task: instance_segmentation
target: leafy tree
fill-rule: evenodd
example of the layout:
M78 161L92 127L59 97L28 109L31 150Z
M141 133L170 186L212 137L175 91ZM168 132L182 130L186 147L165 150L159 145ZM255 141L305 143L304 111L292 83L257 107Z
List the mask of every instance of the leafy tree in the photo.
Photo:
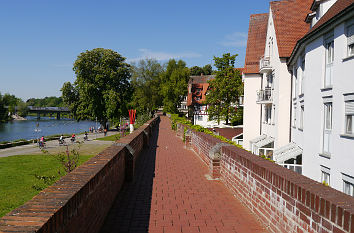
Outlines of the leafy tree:
M185 62L181 60L177 61L171 58L167 64L166 71L161 74L161 90L163 98L164 111L172 113L178 113L178 107L184 97L187 93L187 87L190 74L189 70L186 66Z
M235 59L239 55L230 55L230 53L226 53L221 57L214 57L215 66L217 69L215 79L209 81L209 89L206 96L206 104L208 104L208 110L209 120L217 120L219 124L221 119L225 119L227 125L229 122L230 118L234 118L237 113L235 109L237 103L239 99L243 92L243 85L241 75L239 71L234 68Z
M202 68L198 66L194 66L190 68L190 75L193 76L200 76L202 72L203 73L204 73L203 68Z
M157 108L162 105L162 98L160 88L160 75L164 70L160 63L155 60L149 59L141 60L137 65L133 65L132 74L132 85L134 90L131 104L133 108L137 109L138 114L149 113Z
M4 122L8 120L8 113L3 100L3 97L0 92L0 122Z
M62 97L50 96L52 97L38 98L40 99L32 98L28 99L26 102L26 103L28 106L43 107L63 107L64 105L64 103Z
M190 68L190 75L195 76L200 76L202 74L207 75L211 75L213 71L212 68L213 67L209 64L205 65L204 67L194 66Z
M130 65L125 62L125 58L118 53L110 49L96 48L82 53L78 56L74 64L73 70L75 71L76 77L74 84L64 83L61 90L64 101L70 106L71 110L78 120L88 118L93 120L97 117L98 121L105 126L108 120L118 121L121 115L127 112L126 104L128 103L131 95L131 89L129 81L131 76L130 69Z
M209 64L208 64L204 66L203 69L203 73L206 75L211 75L213 73L212 66Z

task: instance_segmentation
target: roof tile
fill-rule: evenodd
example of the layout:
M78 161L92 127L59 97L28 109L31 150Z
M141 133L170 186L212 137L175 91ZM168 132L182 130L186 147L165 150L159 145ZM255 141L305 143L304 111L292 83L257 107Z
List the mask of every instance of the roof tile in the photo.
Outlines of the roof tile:
M267 29L268 19L268 14L266 13L264 14L254 14L250 16L250 17L247 46L246 53L245 61L245 65L243 73L259 73L259 62L260 58L264 53L265 46L266 40Z

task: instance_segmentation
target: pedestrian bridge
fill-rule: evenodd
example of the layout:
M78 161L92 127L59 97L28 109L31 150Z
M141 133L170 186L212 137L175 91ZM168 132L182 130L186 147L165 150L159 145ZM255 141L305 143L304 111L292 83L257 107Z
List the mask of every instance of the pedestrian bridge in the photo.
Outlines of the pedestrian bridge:
M70 112L69 108L65 107L40 107L28 106L28 111L31 113L37 113L37 118L40 118L40 114L57 114L57 119L60 119L61 113L70 113Z
M218 139L206 134L192 130L178 123L176 132L172 130L168 117L162 116L151 120L129 135L123 138L42 192L31 200L0 219L0 232L70 232L77 233L102 232L221 232L225 233L240 232L354 232L354 198L325 186L271 162L258 157L240 148L222 142Z

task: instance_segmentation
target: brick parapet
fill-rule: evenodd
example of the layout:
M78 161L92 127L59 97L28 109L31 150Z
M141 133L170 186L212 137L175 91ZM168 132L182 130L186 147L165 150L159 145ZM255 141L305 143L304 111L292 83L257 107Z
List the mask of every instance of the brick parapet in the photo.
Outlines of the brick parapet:
M130 152L126 146L117 144L106 149L70 173L63 177L53 185L45 189L22 206L12 211L0 219L0 232L39 232L43 233L52 232L68 232L83 233L98 232L116 196L119 192L127 176L126 161L127 156ZM133 157L134 165L144 145L144 143L158 123L160 117L156 117L128 136L118 141L118 143L129 145L133 148L134 152Z
M354 233L354 198L294 172L278 165L272 162L259 157L247 151L234 146L223 146L221 149L221 159L219 171L215 166L216 164L208 155L211 149L218 143L222 143L220 140L209 135L191 130L191 147L206 165L211 168L220 173L220 179L234 194L238 198L260 218L270 231L277 232L347 232Z

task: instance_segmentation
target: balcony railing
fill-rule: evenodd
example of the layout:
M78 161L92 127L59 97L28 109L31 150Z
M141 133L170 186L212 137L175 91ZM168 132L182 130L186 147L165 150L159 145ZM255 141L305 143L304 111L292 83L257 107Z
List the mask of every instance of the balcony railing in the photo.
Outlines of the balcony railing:
M258 90L257 93L257 103L272 103L273 99L272 95L272 91L271 88L266 88L263 90Z
M266 73L271 71L272 69L270 61L270 57L268 55L267 57L263 57L260 59L259 66L260 73Z

